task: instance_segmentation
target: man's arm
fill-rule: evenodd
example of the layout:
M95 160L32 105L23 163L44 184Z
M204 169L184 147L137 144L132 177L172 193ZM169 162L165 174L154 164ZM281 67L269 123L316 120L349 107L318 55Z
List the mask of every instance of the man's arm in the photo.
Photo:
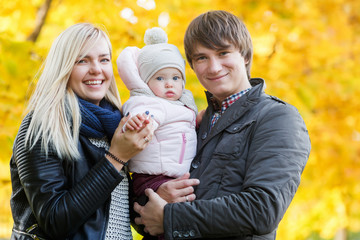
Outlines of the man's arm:
M181 203L169 204L164 207L164 219L165 239L176 239L183 238L190 234L192 238L210 238L251 235L264 235L273 232L277 227L296 192L300 182L300 177L308 158L310 150L310 141L306 127L301 117L295 108L286 104L278 104L262 114L262 117L258 118L249 147L249 153L247 158L246 172L241 192L208 200L198 200L187 204Z
M194 238L210 238L249 235L263 235L273 232L277 227L292 199L300 182L300 176L306 164L310 150L310 142L305 125L301 117L295 109L287 105L283 105L266 112L259 122L255 130L253 139L250 145L247 170L242 192L207 200L199 200L189 203L178 203L164 205L164 214L163 218L165 239ZM161 233L161 228L153 229L156 224L150 221L144 221L150 233ZM154 208L148 213L155 212L156 204L151 204ZM154 196L150 202L155 201L161 201Z

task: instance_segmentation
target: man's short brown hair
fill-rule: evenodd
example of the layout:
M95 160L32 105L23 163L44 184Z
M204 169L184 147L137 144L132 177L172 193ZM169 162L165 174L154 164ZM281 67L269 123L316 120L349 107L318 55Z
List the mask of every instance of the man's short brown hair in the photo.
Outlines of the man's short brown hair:
M217 10L219 11L211 11L201 14L191 22L186 31L184 39L184 44L186 57L192 69L193 68L192 61L196 48L197 44L200 44L207 48L216 50L227 48L229 43L234 45L239 50L241 54L248 63L246 65L247 75L250 80L250 71L253 54L253 48L250 34L245 25L238 17L226 11Z

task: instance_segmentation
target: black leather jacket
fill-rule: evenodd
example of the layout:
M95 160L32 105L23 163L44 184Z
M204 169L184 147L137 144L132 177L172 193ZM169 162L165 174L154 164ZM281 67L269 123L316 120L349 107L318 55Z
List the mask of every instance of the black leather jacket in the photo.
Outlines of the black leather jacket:
M300 182L300 177L309 156L311 146L307 130L303 120L297 110L292 106L263 92L264 83L263 79L254 79L250 81L253 87L247 94L243 96L227 109L212 129L208 131L211 117L215 111L211 101L199 129L198 139L197 154L192 162L191 177L200 179L200 185L195 188L196 200L190 203L184 203L166 204L164 211L164 219L165 239L192 239L196 238L215 239L237 239L241 240L250 239L275 239L277 227L296 192Z
M52 151L47 158L41 151L39 141L33 150L29 151L24 145L25 136L31 118L28 114L22 122L14 144L13 153L10 163L11 178L12 184L11 207L14 223L11 239L55 239L103 239L105 235L108 219L109 206L111 193L116 186L124 179L108 160L104 156L104 150L96 147L84 136L80 136L79 147L82 158L76 161L67 161L58 158Z

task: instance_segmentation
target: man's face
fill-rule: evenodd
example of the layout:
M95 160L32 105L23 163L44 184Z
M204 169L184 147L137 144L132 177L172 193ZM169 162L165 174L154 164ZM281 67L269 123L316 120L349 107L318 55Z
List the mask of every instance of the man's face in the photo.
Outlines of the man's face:
M193 68L201 84L215 97L217 101L221 102L226 98L232 95L248 88L251 86L247 77L245 65L247 63L241 55L239 50L235 48L233 44L229 44L229 48L215 50L207 48L200 44L197 44L194 56L192 59Z

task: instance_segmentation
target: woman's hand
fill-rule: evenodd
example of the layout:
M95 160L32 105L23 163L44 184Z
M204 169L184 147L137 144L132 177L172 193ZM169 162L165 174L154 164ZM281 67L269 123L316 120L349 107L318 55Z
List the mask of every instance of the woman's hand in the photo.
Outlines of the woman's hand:
M122 129L124 125L128 120L130 116L123 117L120 123L113 136L109 150L110 154L111 153L124 162L126 162L145 148L151 140L153 135L152 120L148 118L144 112L143 117L143 121L142 128L136 130L130 131L128 130L123 133ZM119 171L123 166L112 159L108 158L114 165Z
M190 173L185 173L184 175L176 179L168 181L164 183L157 189L156 193L163 199L169 203L180 202L190 201L194 201L196 197L194 193L193 194L194 190L193 186L197 185L201 182L197 179L189 179L190 175Z

